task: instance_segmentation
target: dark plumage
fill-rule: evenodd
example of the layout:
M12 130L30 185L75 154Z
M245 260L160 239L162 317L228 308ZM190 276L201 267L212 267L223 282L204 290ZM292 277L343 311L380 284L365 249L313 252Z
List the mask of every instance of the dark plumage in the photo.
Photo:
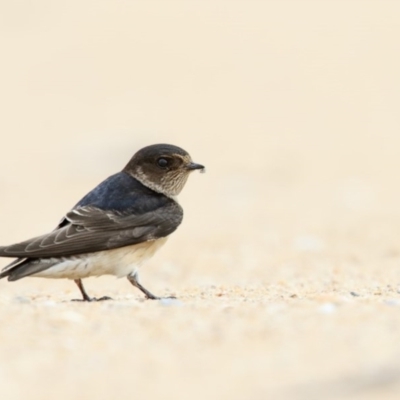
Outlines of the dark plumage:
M101 183L78 202L65 216L53 232L9 246L0 247L0 257L17 257L18 259L4 268L0 275L0 279L6 277L11 281L27 276L60 277L74 279L81 291L85 300L91 300L84 290L81 278L106 274L114 274L118 276L127 276L131 283L140 289L150 298L157 298L139 284L137 270L143 260L152 255L162 243L160 240L175 231L182 221L183 210L174 197L182 190L190 171L205 168L191 161L189 154L176 146L162 144L145 147L134 155L123 171L111 176Z
M39 237L5 247L0 247L0 257L52 257L76 255L116 248L151 240L166 236L174 231L182 221L183 211L179 204L165 195L152 191L124 172L121 172L108 178L87 195L70 211L66 215L54 231Z

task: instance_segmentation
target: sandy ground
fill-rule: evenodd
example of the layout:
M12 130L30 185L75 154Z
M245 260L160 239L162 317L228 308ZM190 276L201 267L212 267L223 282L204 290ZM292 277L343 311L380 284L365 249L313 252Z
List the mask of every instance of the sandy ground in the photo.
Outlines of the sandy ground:
M142 270L142 283L158 295L177 295L177 301L147 301L127 280L104 277L84 281L91 296L111 295L114 301L86 304L69 301L80 296L73 282L29 278L15 283L0 281L0 398L5 400L86 399L305 399L398 399L400 395L400 256L399 117L400 95L399 2L381 1L132 1L69 1L1 2L0 129L0 244L10 244L51 230L67 210L101 180L122 168L135 151L146 144L165 142L180 145L208 169L205 175L193 174L179 199L185 210L185 221L164 247Z

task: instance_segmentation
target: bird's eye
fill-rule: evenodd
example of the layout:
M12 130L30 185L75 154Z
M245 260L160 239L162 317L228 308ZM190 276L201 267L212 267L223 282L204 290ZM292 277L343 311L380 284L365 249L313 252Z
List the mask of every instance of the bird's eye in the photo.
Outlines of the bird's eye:
M163 158L159 158L157 161L158 166L162 168L166 168L167 167L169 163L167 159Z

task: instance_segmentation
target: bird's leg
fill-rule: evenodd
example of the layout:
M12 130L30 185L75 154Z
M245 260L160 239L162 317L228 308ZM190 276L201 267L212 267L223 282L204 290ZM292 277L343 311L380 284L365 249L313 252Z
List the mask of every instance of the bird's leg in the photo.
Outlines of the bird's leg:
M159 297L154 295L140 284L138 279L139 279L137 271L132 274L127 276L128 279L130 283L144 293L147 299L155 300L159 300L163 299L163 297ZM170 298L175 299L174 295L166 298Z
M159 297L154 295L146 289L140 284L138 280L138 275L136 271L134 274L130 275L127 277L130 283L137 288L142 291L145 295L147 299L157 300L161 298Z
M82 300L76 299L72 300L75 301L85 301L89 302L96 301L111 300L111 298L107 296L104 296L100 298L91 298L86 292L82 282L81 279L75 279L74 281L77 285L82 294L83 298Z
M86 292L82 283L81 279L77 279L73 281L77 284L77 285L79 289L80 290L83 297L82 301L88 301L88 302L92 301L92 300ZM80 301L78 300L73 300L76 301Z

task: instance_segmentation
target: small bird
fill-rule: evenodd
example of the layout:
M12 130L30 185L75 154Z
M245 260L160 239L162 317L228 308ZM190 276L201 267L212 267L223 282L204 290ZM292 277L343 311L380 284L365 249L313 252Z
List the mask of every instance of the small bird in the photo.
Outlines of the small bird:
M161 299L147 290L139 283L138 270L142 263L149 258L166 242L168 236L182 223L183 211L176 198L183 188L190 173L195 170L205 171L204 166L193 162L189 154L179 147L167 144L158 144L144 147L135 154L121 172L115 174L106 179L86 195L67 213L54 230L47 234L7 246L0 246L0 257L18 258L0 272L0 279L7 277L9 281L15 281L25 277L63 278L72 279L77 285L83 297L82 301L94 301L111 299L106 296L99 298L92 298L87 294L81 280L90 276L113 275L127 278L129 282L143 292L148 299Z

